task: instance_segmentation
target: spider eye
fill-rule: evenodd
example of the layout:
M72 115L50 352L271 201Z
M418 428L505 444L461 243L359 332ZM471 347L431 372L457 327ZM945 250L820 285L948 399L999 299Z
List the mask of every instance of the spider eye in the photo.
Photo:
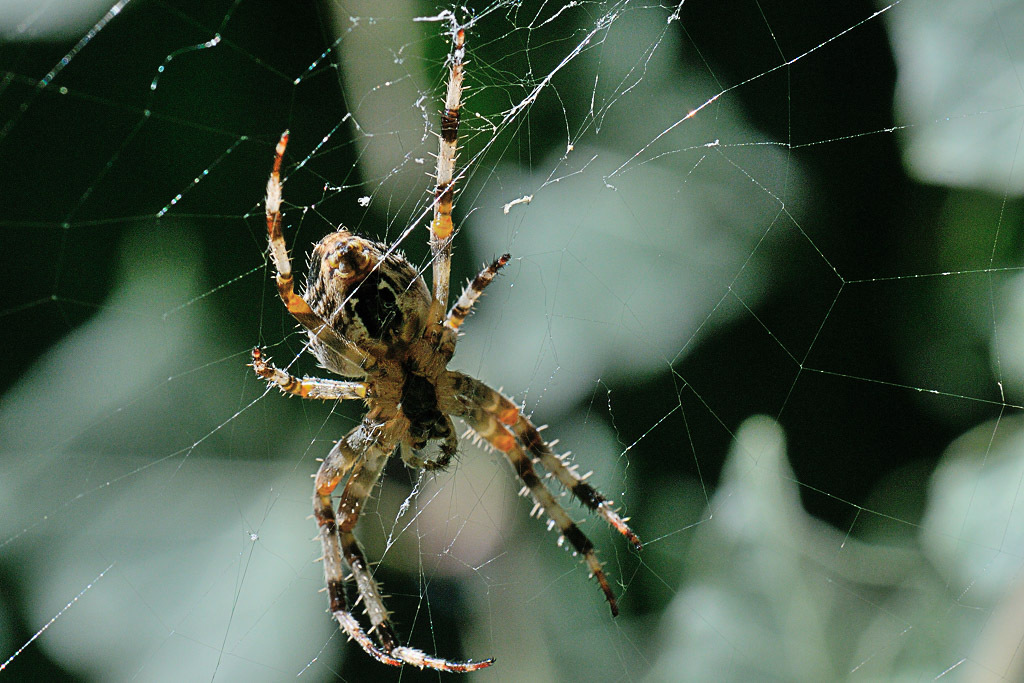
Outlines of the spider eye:
M324 254L322 267L329 271L323 275L334 276L340 274L343 280L347 282L355 282L360 280L372 271L378 261L369 243L362 239L351 235L346 232L339 232L324 240L322 244Z

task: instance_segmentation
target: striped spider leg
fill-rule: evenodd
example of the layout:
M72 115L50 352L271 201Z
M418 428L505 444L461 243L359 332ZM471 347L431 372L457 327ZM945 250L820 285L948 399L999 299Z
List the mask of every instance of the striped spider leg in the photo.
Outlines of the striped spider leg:
M432 254L433 296L430 319L440 321L444 315L449 295L452 245L454 228L451 215L454 196L455 179L454 174L455 167L464 73L465 33L463 29L455 28L449 78L441 124L436 170L433 210L429 242Z
M364 504L371 494L396 443L392 439L378 433L380 425L367 418L333 447L315 475L314 516L318 523L330 612L343 630L369 654L382 663L397 666L405 664L459 673L472 671L489 666L494 660L458 662L435 657L414 648L400 646L391 626L379 587L370 570L364 554L353 532ZM258 349L254 349L252 366L257 374L286 393L303 398L330 400L367 398L367 383L307 378L299 379L276 367ZM370 630L381 644L375 643L348 608L342 559L351 571L361 598L372 625ZM333 509L332 492L346 476L347 481L339 501L337 512Z
M495 660L453 661L399 644L379 588L354 532L363 507L377 484L388 458L397 453L410 468L432 470L448 467L459 445L451 417L459 418L508 460L536 504L584 559L602 589L614 615L618 613L617 601L593 546L539 477L535 464L562 483L579 500L640 548L640 541L607 500L580 477L540 438L539 431L512 401L469 375L448 370L462 325L485 290L511 258L506 253L484 268L467 286L447 313L453 228L451 217L466 34L456 27L440 137L430 241L434 284L430 290L417 269L393 248L355 235L340 226L314 246L303 294L295 292L292 268L282 230L282 165L289 137L286 131L277 144L266 196L268 243L281 302L309 336L307 348L325 369L345 379L298 378L272 364L258 348L252 351L252 366L257 375L286 394L312 400L362 400L368 409L360 424L335 444L315 474L313 505L320 540L329 610L341 629L379 663L461 673L487 668ZM346 595L345 567L350 571L371 627L366 631L351 610ZM430 445L438 446L437 457L425 456ZM341 491L335 509L333 497L339 486Z
M625 536L638 551L643 547L640 540L606 498L589 485L552 452L530 420L523 416L512 401L482 382L462 373L450 371L446 377L450 390L444 393L452 398L443 408L462 419L491 446L504 455L524 485L524 493L529 493L535 504L534 510L542 509L558 528L561 536L571 543L576 553L584 557L592 576L596 579L608 602L613 616L618 616L617 599L597 557L594 545L575 523L541 479L528 452L534 456L544 469L561 481L576 498L603 517L610 525Z

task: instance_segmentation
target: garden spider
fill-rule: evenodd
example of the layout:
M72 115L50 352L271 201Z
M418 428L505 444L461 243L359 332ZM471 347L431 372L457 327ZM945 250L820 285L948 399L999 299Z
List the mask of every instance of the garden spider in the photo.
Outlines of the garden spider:
M511 400L473 377L445 368L453 355L460 327L485 288L511 257L505 254L481 271L446 314L453 229L451 217L457 137L463 77L464 31L455 29L445 107L442 118L430 239L433 268L433 293L405 257L381 244L361 238L342 228L326 236L314 247L304 295L294 292L292 269L281 228L282 183L280 173L289 133L285 132L277 145L266 197L267 228L279 295L288 311L309 334L309 349L324 368L353 381L295 377L273 365L257 347L252 352L252 366L258 375L290 395L323 400L362 399L369 408L361 423L334 445L315 475L314 514L319 530L330 612L347 635L379 662L397 666L405 664L451 672L469 672L490 666L494 660L455 662L399 645L376 582L354 533L357 520L387 461L396 450L409 468L444 469L456 453L458 439L450 416L458 417L507 459L536 503L583 558L605 594L614 617L618 611L615 597L591 543L543 483L534 466L538 464L639 549L642 543L607 499L587 483L541 438L539 431ZM343 563L349 567L372 628L365 631L347 604ZM430 442L439 442L436 459L424 458L422 452ZM346 479L336 513L331 492Z

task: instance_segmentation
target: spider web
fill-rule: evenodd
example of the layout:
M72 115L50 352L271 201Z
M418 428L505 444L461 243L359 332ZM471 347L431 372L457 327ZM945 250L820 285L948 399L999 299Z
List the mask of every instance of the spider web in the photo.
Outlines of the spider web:
M392 462L358 526L403 640L446 658L498 658L492 675L511 680L1020 680L1024 549L1024 378L1020 139L1024 124L1020 3L909 0L887 3L481 3L472 7L414 3L128 2L107 3L9 3L0 9L0 158L6 171L0 216L8 275L0 310L6 344L0 417L0 661L20 678L181 680L414 679L438 674L383 669L341 636L326 614L307 478L333 443L359 419L359 408L289 400L265 388L245 365L255 344L296 374L320 374L270 284L261 198L277 136L289 130L284 231L299 270L311 245L337 224L398 247L425 271L437 113L446 78L448 10L467 26L467 81L460 146L453 284L506 250L514 258L466 324L453 366L504 388L631 518L646 547L638 554L567 498L566 505L598 547L624 612L614 621L588 572L535 518L503 460L465 443L450 472L424 477Z

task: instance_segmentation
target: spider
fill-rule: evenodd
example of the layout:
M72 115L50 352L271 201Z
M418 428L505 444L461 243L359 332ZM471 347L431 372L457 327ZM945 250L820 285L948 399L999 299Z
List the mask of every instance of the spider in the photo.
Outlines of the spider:
M351 381L294 376L274 366L258 347L251 352L254 372L285 393L309 399L362 399L368 409L360 424L334 445L315 474L313 506L322 549L329 610L343 631L377 661L394 666L410 665L450 672L469 672L490 666L494 660L453 662L398 643L379 589L354 532L362 508L375 486L389 457L397 451L407 467L438 470L448 467L459 444L451 416L461 419L480 437L505 456L539 509L543 510L586 563L608 601L614 617L618 612L616 599L593 546L542 481L535 464L559 480L581 503L601 516L639 550L642 543L613 506L542 439L537 428L512 401L475 378L446 368L453 355L460 327L483 292L511 257L506 253L486 267L471 281L447 313L453 228L452 209L457 138L462 89L465 33L456 27L441 128L429 242L432 253L433 292L407 258L383 244L358 237L342 227L323 238L313 249L304 294L295 293L292 269L281 227L282 180L281 167L289 136L287 130L278 141L266 194L266 221L278 292L287 310L309 335L308 349L326 369ZM348 606L343 565L349 568L371 627L366 631ZM336 512L331 493L345 480ZM424 457L428 445L436 446L436 457Z

